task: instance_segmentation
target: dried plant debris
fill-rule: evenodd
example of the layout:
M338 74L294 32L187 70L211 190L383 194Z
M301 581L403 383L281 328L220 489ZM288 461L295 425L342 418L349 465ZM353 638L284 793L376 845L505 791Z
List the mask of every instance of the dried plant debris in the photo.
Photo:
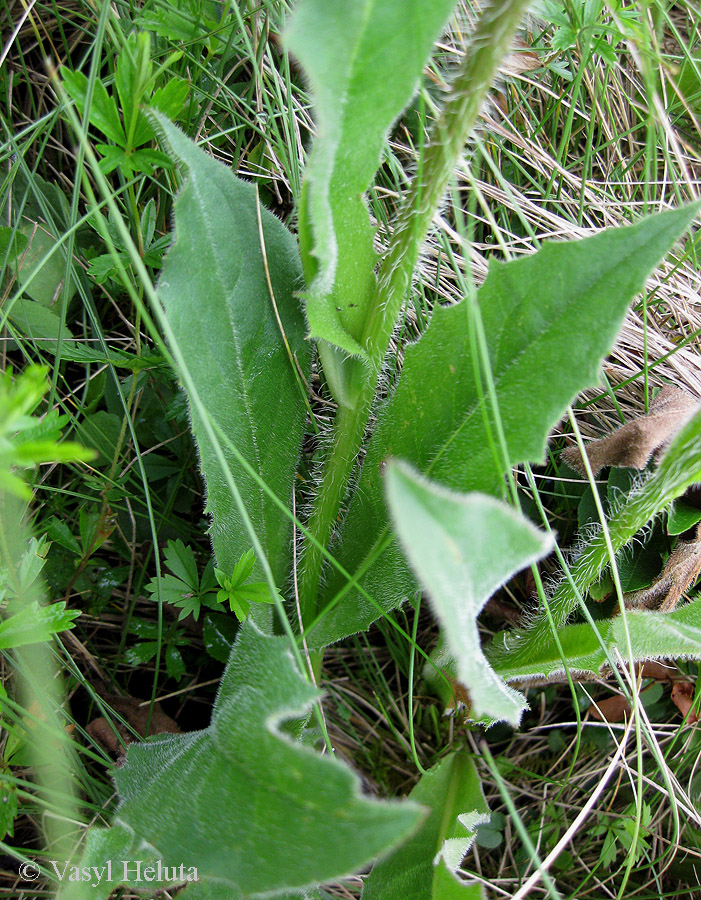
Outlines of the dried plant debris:
M150 703L130 696L121 696L101 692L101 696L112 709L129 727L116 720L109 720L104 717L95 718L87 727L86 732L111 755L116 758L123 758L127 745L135 739L134 732L142 737L163 733L180 733L181 730L175 721L162 710L161 705L155 702L150 716Z
M654 660L647 660L635 664L635 672L636 676L640 675L643 678L649 678L658 681L673 681L678 674L676 666Z
M626 608L656 609L662 612L668 612L674 609L686 590L693 586L701 573L701 523L696 528L694 540L688 541L679 541L669 558L662 572L650 587L629 593L624 596Z
M623 696L618 693L612 696L592 704L589 708L590 715L597 720L612 723L616 723L624 721L630 716L631 710L631 706L628 700Z
M649 413L625 424L606 437L591 442L585 447L594 477L606 466L626 467L644 469L654 452L663 448L671 439L693 416L700 406L699 400L684 390L671 386L665 386L657 395L651 404ZM587 475L579 447L573 446L562 452L562 459L582 475Z
M689 682L679 682L673 686L671 694L671 699L684 717L686 717L687 724L694 724L698 722L700 717L698 711L694 711L694 705L695 688L693 684Z
M594 477L607 466L643 469L654 453L662 451L680 429L693 417L701 405L697 398L684 390L667 385L654 397L649 413L625 424L606 437L591 442L585 447ZM697 527L694 540L678 542L661 573L649 587L627 593L624 597L626 608L655 610L666 612L673 610L687 590L693 586L701 573L701 525ZM585 465L578 446L573 446L562 452L562 459L582 475L586 475Z

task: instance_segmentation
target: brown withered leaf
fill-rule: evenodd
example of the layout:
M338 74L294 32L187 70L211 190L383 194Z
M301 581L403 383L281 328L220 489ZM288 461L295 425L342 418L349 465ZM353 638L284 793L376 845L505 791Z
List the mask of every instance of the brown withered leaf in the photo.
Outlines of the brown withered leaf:
M502 61L500 69L501 73L508 75L518 75L524 72L533 71L541 68L544 64L537 52L532 49L523 39L516 37L512 42L512 52L507 55Z
M585 447L594 476L605 466L629 467L643 470L655 451L663 448L678 431L691 419L700 406L698 399L685 391L671 386L666 386L660 391L651 404L649 413L625 424L606 437L591 442ZM578 446L572 446L563 451L562 459L582 475L586 474L584 463Z
M669 558L662 572L650 587L623 595L626 608L640 608L668 612L674 609L685 592L694 585L701 573L701 522L696 529L694 541L679 541Z
M683 716L688 716L687 721L688 724L693 724L699 721L699 714L690 712L693 706L694 692L694 684L687 682L678 682L672 687L671 698Z
M675 666L666 665L657 661L652 660L648 660L635 664L635 674L645 678L651 678L657 681L663 681L672 680L677 673L677 670Z
M133 731L145 738L148 729L148 735L167 733L181 733L181 730L175 721L163 711L159 703L154 704L152 714L149 721L149 703L130 696L122 696L101 692L102 699L131 727L127 728L118 721L109 721L104 717L97 718L90 722L86 729L87 733L103 746L110 755L120 758L124 756L125 746L135 740Z
M620 693L602 700L588 707L592 717L598 720L613 723L624 721L631 711L631 706L627 699Z

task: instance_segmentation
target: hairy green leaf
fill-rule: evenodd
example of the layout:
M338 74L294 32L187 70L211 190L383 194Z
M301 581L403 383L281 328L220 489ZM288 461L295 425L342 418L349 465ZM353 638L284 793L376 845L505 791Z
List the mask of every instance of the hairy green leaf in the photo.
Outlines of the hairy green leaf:
M487 279L477 294L510 464L543 461L547 436L578 392L596 381L601 360L611 348L630 300L642 289L646 276L698 213L698 204L647 218L633 226L608 230L580 241L549 243L533 255L507 263L491 262ZM394 394L378 412L378 425L369 446L358 486L337 539L336 558L347 571L356 575L375 603L354 591L329 611L307 637L315 647L364 629L384 611L399 606L416 586L389 537L380 472L386 456L401 457L449 487L465 491L477 489L498 493L503 489L503 467L496 458L475 379L475 361L470 334L470 310L468 300L454 306L436 309L426 334L407 348L401 380ZM329 569L325 597L327 605L340 591L350 591L344 577Z
M430 814L416 835L375 866L366 881L362 900L479 900L484 900L482 888L477 884L458 880L455 873L474 840L476 826L489 821L489 813L482 790L480 780L470 756L463 751L448 755L425 774L409 795L412 800L430 808Z
M330 342L351 354L363 354L362 339L368 305L377 289L373 270L377 260L373 245L373 233L364 196L377 170L390 127L407 104L416 89L425 62L452 9L455 0L434 0L430 3L397 3L393 0L356 0L350 3L330 3L325 0L303 0L297 6L287 31L287 46L300 60L310 80L315 101L318 135L307 166L300 212L300 241L306 277L312 291L307 299L307 314L312 335Z
M179 900L241 900L241 895L233 892L230 887L210 881L198 881L186 886L184 890L177 895ZM317 889L298 893L275 894L274 900L336 900L330 895Z
M626 614L626 621L635 661L652 660L701 659L701 600L696 600L669 613L629 610ZM558 630L558 636L569 670L574 673L599 673L607 664L606 649L613 659L617 650L627 663L628 657L624 621L618 616L613 619L596 623L598 636L588 623L568 625ZM502 648L498 661L494 662L495 669L503 677L510 680L554 677L565 672L565 665L552 636L543 635L528 657L509 653L509 634L501 633L494 641L494 649Z
M520 514L497 499L480 494L458 495L428 481L406 465L390 461L387 467L386 482L388 504L395 532L416 575L428 594L450 652L455 659L458 681L469 690L473 717L507 721L516 726L527 704L523 695L509 688L492 670L482 652L476 619L489 597L514 574L547 554L552 546L552 540L538 530Z
M302 715L320 694L296 671L286 638L264 636L250 621L242 626L214 706L211 725L204 731L158 738L129 748L126 765L114 773L120 800L112 829L91 829L82 866L102 866L112 859L114 872L123 873L121 859L197 868L198 877L231 888L234 898L298 890L347 875L409 835L423 817L421 807L411 802L384 802L360 797L359 781L345 765L335 759L315 753L280 731L281 722ZM69 897L95 900L108 895L114 884L101 893L83 883Z
M261 210L263 236L273 297L269 289L257 218L256 190L200 149L162 115L152 115L173 156L187 172L187 179L175 203L175 242L164 263L158 292L202 404L259 477L289 507L305 419L304 393L297 380L296 364L306 374L310 367L310 347L304 336L304 319L293 292L301 285L301 268L295 241L286 228L266 208ZM196 408L191 404L192 423L207 487L207 508L212 517L212 539L219 567L229 572L252 543L228 490L224 475ZM256 532L267 555L278 586L284 585L291 567L291 521L225 446L225 456Z

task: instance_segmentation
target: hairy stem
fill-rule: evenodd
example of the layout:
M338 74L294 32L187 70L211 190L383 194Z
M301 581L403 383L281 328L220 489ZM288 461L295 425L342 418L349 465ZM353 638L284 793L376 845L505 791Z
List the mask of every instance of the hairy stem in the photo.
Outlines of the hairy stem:
M381 264L377 297L366 322L364 342L369 355L377 365L381 365L402 305L408 291L421 247L429 231L433 218L463 153L465 143L474 126L502 59L508 51L515 31L531 0L498 0L483 11L473 34L470 46L462 67L454 81L442 111L433 128L420 170L401 209L387 254Z
M442 111L433 128L421 167L399 215L388 251L380 267L377 293L365 324L362 341L370 359L370 365L356 367L350 395L355 399L352 408L340 408L334 427L334 442L328 457L311 517L299 582L303 621L307 624L315 618L318 610L318 595L325 548L336 524L345 493L359 453L376 391L380 372L399 313L408 291L421 246L427 235L436 211L456 167L502 58L508 50L514 33L530 0L498 0L483 12L475 30L466 59L453 84Z
M620 507L613 512L607 524L613 551L615 555L624 547L660 512L697 480L701 472L701 412L689 422L674 440L654 473L630 494ZM556 628L563 627L577 607L579 597L585 595L590 585L598 578L610 561L610 555L603 531L598 531L574 562L549 603L550 612ZM506 660L502 648L487 656L504 671L508 678L508 664L517 665L536 657L543 645L550 642L552 632L545 611L533 621L529 628L514 634L514 640L510 641Z
M340 406L335 423L334 442L326 462L309 525L299 584L299 591L302 608L303 623L307 625L315 618L318 607L317 600L324 556L323 550L327 545L338 516L343 498L360 449L374 393L376 381L372 383L368 382L364 384L365 396L359 396L355 406L351 409Z

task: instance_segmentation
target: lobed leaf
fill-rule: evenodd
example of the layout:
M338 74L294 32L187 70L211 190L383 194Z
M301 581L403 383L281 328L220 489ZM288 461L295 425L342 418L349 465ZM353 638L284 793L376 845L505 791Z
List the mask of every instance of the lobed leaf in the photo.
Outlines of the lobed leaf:
M111 858L113 873L123 873L121 860L196 868L199 878L218 886L211 896L220 897L225 886L233 897L296 892L351 873L408 835L421 821L422 808L413 802L384 802L361 797L359 780L339 760L314 753L279 730L283 721L305 714L319 694L296 670L286 638L265 636L250 621L242 626L219 690L209 728L203 731L158 738L129 748L126 764L114 773L120 801L112 828L90 830L82 866L104 866ZM73 900L105 898L116 885L106 885L102 894L84 883L65 893Z
M471 846L477 825L489 821L489 814L478 774L469 755L463 751L449 755L424 774L409 796L412 800L430 809L430 814L416 835L375 866L366 881L362 896L363 900L477 900L483 900L484 894L480 885L459 880L455 872Z
M30 601L22 608L3 619L0 623L0 650L10 649L30 644L49 641L52 636L75 627L74 620L80 615L79 611L66 608L66 603L62 601L43 606L35 601Z
M169 540L163 554L165 563L175 576L192 590L196 590L199 586L199 580L195 556L191 547L184 544L181 539Z
M405 464L389 462L386 476L387 499L395 532L414 571L428 595L450 652L455 661L458 681L469 691L473 717L508 721L515 727L527 705L524 697L507 686L491 669L481 649L477 617L490 596L514 574L547 554L552 547L552 539L540 532L520 514L499 500L480 494L458 495L426 480Z
M698 204L646 218L634 226L611 229L579 241L546 244L536 254L507 263L491 262L487 278L477 295L510 465L543 461L547 436L578 392L596 381L601 361L611 348L630 301L642 288L647 275L698 213ZM358 485L338 534L336 557L345 570L357 576L373 602L350 587L338 572L329 570L324 600L327 605L340 593L351 594L329 610L307 636L312 646L321 646L368 627L380 614L401 604L416 586L395 544L389 539L381 476L382 462L389 456L399 456L448 487L463 491L478 489L497 494L503 490L504 469L493 453L492 426L485 424L483 406L475 379L475 361L470 336L470 310L467 300L453 306L435 309L429 328L419 341L407 347L402 376L396 391L378 411L378 426L371 440Z
M355 0L349 3L330 3L325 0L304 0L298 3L287 30L286 46L298 57L310 81L315 103L318 134L307 166L300 208L300 243L307 281L312 287L306 303L311 333L351 354L363 354L362 337L368 306L377 288L373 269L378 259L373 247L373 231L364 197L377 170L389 130L417 88L422 69L454 5L454 0L400 3L390 0Z
M310 347L305 338L304 318L293 293L301 284L301 268L295 240L283 224L265 209L261 209L263 234L275 306L270 295L256 214L257 199L255 189L206 154L162 115L151 114L176 161L187 171L187 180L175 202L175 242L164 263L158 293L203 406L258 475L286 506L290 505L292 486L303 434L306 409L295 366L307 375L310 368ZM229 573L251 542L231 497L226 480L197 410L189 397L194 432L207 488L207 509L212 517L212 538L218 565ZM277 584L284 585L291 569L291 521L225 446L225 456L256 532L268 557Z

